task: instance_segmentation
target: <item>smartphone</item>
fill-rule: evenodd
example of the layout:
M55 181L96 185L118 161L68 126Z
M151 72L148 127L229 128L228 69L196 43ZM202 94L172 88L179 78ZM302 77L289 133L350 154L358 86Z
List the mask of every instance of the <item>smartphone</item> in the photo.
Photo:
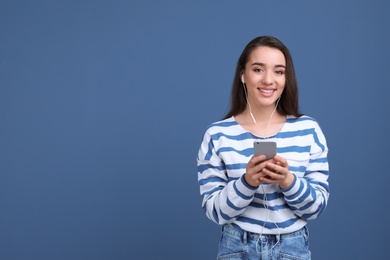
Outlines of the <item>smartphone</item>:
M255 156L260 155L266 155L266 159L272 159L276 154L276 142L271 141L255 140L254 143L254 154Z

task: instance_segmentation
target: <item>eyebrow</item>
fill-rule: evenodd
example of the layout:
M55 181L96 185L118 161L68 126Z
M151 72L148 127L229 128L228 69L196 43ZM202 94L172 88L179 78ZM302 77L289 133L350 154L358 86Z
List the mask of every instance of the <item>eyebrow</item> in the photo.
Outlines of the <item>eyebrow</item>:
M252 66L256 65L265 67L267 65L264 63L259 62L255 62L250 65ZM273 67L279 67L286 68L286 66L284 65L278 64Z

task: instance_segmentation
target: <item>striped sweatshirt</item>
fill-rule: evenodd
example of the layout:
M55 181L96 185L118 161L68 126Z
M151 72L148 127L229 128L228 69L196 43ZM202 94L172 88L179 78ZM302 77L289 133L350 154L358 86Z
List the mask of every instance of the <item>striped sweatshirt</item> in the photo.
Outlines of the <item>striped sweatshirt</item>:
M325 137L317 122L313 118L306 116L299 117L287 116L286 122L280 131L276 134L267 138L267 141L275 141L277 145L277 154L288 161L289 170L294 176L294 181L288 188L282 189L276 184L269 184L265 183L255 188L247 184L244 177L246 165L253 155L253 141L261 138L250 133L237 123L233 117L211 124L206 130L198 153L197 162L198 179L202 201L202 206L208 218L219 225L229 224L238 225L241 229L251 232L265 234L282 234L294 232L306 225L308 220L316 219L326 208L329 196L329 186L328 182L329 170L327 156L328 150Z

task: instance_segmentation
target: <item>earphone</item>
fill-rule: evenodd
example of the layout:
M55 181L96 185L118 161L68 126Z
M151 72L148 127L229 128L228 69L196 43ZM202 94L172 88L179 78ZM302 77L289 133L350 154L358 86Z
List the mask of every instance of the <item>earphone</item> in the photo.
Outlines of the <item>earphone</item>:
M252 109L248 99L248 95L246 87L244 80L244 75L243 73L241 77L242 83L242 87L243 85L246 101L249 107L249 112L252 119L255 124L260 131L261 133L261 128L259 127L255 118L252 112ZM271 121L274 114L275 113L278 106L279 102L281 98L281 96L280 95L278 99L277 99L275 107L272 113L271 114L268 122L267 131L268 132ZM267 136L266 138L268 138Z
M251 104L249 102L248 98L248 94L244 78L244 74L242 74L241 78L243 89L244 87L244 92L246 101L249 107L249 113L253 121L258 129L262 132L252 112ZM265 225L267 224L268 220L272 221L272 222L277 228L279 232L279 227L275 221L273 219L271 215L272 212L268 211L268 213L265 220L261 230L260 235L257 242L261 239ZM280 95L278 99L277 99L275 107L270 116L268 123L267 129L267 133L265 134L268 134L269 129L272 118L279 104L279 102L281 98L281 96ZM267 210L268 208L268 201L267 194L265 190L265 188L261 183L261 187L264 195L264 206ZM273 250L275 246L279 243L280 239L280 232L277 236L277 240L276 245L272 246L271 251ZM258 247L259 243L256 243L256 251L260 253L260 249L258 249ZM268 136L265 136L265 139L268 139Z
M244 74L242 74L241 79L244 90L246 101L249 107L249 113L253 121L258 129L262 132L252 112L251 104L249 102L248 97L248 93L246 87L244 78ZM260 249L258 249L259 241L262 237L264 228L268 221L269 219L277 228L279 232L279 227L278 225L273 219L271 215L273 213L269 210L261 230L260 235L257 240L256 247L256 251L260 253ZM275 107L270 116L268 123L267 130L267 135L269 129L272 118L279 104L279 102L281 98L281 96L280 95L278 99L277 99ZM265 187L261 184L262 191L264 195L264 206L267 210L268 208L268 201L267 194L265 190ZM280 231L277 237L277 242L272 246L271 251L273 250L275 246L279 243L280 239ZM265 136L266 140L269 136Z
M244 80L244 76L243 73L241 78L242 82L242 87L243 85L246 100L249 107L249 112L251 117L253 121L256 125L258 128L256 120L252 112L251 106L248 99L248 95L245 84Z

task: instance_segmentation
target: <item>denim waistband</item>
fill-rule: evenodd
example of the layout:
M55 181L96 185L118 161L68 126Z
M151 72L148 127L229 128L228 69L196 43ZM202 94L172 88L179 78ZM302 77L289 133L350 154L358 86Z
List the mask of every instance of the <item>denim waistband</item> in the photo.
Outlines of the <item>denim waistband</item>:
M231 235L237 236L243 238L253 240L258 240L259 238L263 240L274 239L278 240L281 239L285 239L291 237L304 236L308 237L308 230L306 226L296 231L290 233L282 234L272 234L274 235L266 234L262 234L246 231L237 226L237 225L228 224L223 226L223 232L225 232Z

